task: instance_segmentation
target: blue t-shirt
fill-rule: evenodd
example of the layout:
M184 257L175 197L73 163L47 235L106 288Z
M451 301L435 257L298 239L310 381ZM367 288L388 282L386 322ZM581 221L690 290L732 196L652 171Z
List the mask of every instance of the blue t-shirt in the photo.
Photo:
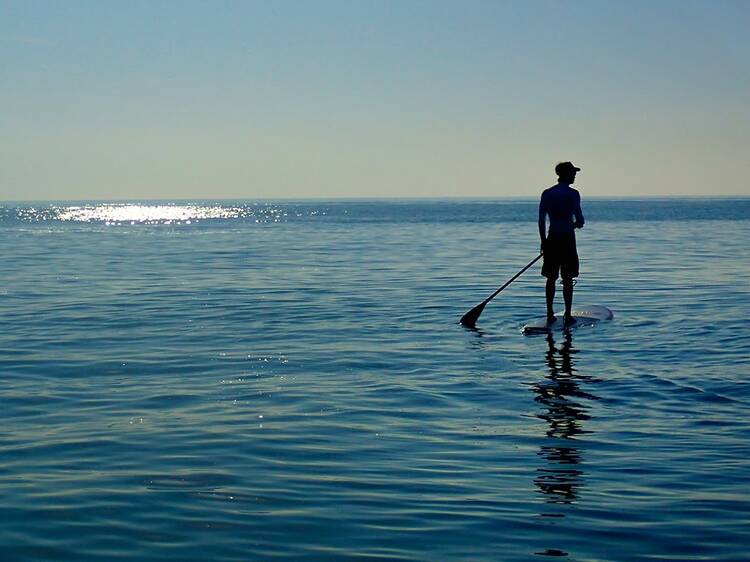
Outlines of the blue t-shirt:
M585 222L581 209L579 192L566 184L558 184L543 191L539 207L539 216L540 230L545 226L545 214L550 218L549 233L573 233L576 227L581 228Z

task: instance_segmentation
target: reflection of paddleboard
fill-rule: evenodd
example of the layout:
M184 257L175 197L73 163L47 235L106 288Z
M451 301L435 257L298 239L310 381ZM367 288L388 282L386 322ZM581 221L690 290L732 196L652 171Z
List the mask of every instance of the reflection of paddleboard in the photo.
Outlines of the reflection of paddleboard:
M546 316L530 322L524 325L521 332L525 335L537 334L576 328L584 326L591 326L603 321L612 319L614 315L610 309L604 306L594 305L589 306L574 307L571 312L572 316L576 319L576 323L570 326L565 326L563 320L564 312L557 312L554 323L547 323Z

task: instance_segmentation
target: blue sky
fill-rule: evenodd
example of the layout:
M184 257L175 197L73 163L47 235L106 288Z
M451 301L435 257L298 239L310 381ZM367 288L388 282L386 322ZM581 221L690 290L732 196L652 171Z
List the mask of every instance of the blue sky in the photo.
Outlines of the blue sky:
M0 1L0 132L0 199L73 199L339 197L535 196L554 180L554 163L571 159L583 168L577 184L584 194L599 196L687 195L750 195L744 164L750 151L750 2L720 0L695 2L399 1L146 2Z

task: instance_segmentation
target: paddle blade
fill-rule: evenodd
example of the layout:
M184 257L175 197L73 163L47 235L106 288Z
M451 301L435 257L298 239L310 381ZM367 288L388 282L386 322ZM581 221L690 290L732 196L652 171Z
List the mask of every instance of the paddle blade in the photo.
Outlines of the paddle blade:
M473 328L476 322L483 311L488 301L484 301L478 305L473 308L461 317L460 322L462 325Z

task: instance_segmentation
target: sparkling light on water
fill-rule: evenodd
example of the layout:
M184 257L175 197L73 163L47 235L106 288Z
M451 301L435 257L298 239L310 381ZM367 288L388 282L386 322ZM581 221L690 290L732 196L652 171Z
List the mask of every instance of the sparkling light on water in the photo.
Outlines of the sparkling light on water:
M57 216L58 220L84 222L99 221L113 223L129 222L134 223L162 223L183 222L188 223L195 220L214 218L237 218L241 216L241 210L236 208L215 206L185 205L145 205L131 204L121 205L107 204L102 205L77 207L73 206L60 209Z
M191 204L166 204L105 203L77 206L54 206L43 208L29 208L18 210L20 220L37 222L47 220L71 222L100 223L107 225L136 224L191 224L200 220L217 219L252 219L256 222L283 222L288 215L286 210L273 205L240 205L236 206Z

